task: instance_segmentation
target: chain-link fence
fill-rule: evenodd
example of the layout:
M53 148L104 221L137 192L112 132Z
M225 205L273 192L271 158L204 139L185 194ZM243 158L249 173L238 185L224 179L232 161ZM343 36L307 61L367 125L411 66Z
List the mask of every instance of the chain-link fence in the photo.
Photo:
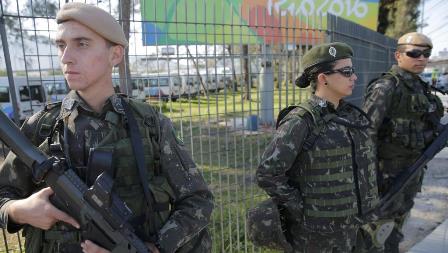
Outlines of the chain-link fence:
M386 70L392 63L394 41L364 27L331 15L300 17L289 11L283 11L273 7L253 6L244 1L217 1L195 0L189 1L151 0L107 1L86 1L108 11L122 24L130 42L126 59L123 64L115 68L113 79L117 89L131 96L151 104L172 119L180 137L188 148L214 193L216 205L210 226L213 237L213 252L248 252L259 251L248 241L246 227L245 211L265 196L254 182L254 173L264 148L270 140L274 131L273 122L279 110L287 105L300 103L309 96L310 90L297 88L293 80L300 74L302 55L313 45L330 41L345 41L355 49L354 65L358 76L357 86L350 100L360 104L364 87L371 78ZM1 30L3 54L1 58L1 75L11 74L10 78L0 77L0 106L10 117L19 121L44 107L45 102L61 100L68 89L60 70L55 47L53 43L56 30L55 14L64 3L56 0L36 1L7 0L1 2ZM22 251L20 245L23 240L18 234L11 235L3 231L3 240L0 244L0 252L11 252ZM6 156L6 147L2 147L2 157ZM11 70L6 72L6 65L10 61Z

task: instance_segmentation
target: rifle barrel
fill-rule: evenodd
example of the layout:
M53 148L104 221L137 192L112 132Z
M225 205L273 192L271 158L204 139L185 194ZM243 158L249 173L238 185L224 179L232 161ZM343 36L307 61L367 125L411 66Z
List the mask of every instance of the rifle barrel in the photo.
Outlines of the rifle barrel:
M30 168L38 164L41 164L47 160L47 157L43 153L38 151L34 146L29 139L28 139L20 132L15 124L0 110L0 138L12 151L14 153Z

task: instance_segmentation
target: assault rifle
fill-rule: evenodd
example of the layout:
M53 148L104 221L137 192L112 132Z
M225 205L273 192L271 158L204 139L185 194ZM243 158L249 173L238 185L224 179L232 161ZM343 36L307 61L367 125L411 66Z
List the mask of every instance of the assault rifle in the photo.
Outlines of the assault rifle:
M425 150L416 161L415 163L400 173L395 179L390 188L382 198L377 208L373 209L371 214L381 216L384 214L388 207L390 207L396 199L396 198L412 180L413 180L420 170L422 170L430 160L446 146L448 138L448 124L440 125L439 130L440 128L439 134L436 138Z
M54 157L48 157L33 145L26 137L2 111L0 114L0 138L23 163L30 168L35 182L44 182L53 189L56 198L52 198L52 203L76 219L80 224L80 230L83 239L88 239L109 250L115 253L151 253L145 243L136 236L133 229L127 221L132 216L132 212L120 198L111 192L113 181L112 177L106 171L100 174L90 188L82 181L72 168L68 167L66 162L62 159ZM103 153L99 158L103 157L108 155Z

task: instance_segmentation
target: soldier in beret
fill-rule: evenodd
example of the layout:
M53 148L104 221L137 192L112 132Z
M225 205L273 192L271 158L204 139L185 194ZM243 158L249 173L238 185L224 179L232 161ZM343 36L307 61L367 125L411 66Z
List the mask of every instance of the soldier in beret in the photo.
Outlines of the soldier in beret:
M366 213L377 205L378 197L373 149L371 140L366 130L370 123L368 117L358 108L342 99L351 94L357 78L352 63L353 49L345 43L334 42L315 46L303 56L304 73L296 80L296 85L302 88L311 85L313 92L310 99L294 107L288 107L289 112L281 112L276 134L264 153L256 174L259 186L265 190L277 206L281 216L285 238L292 247L283 247L293 252L319 253L354 252L359 229Z
M378 150L377 154L379 166L378 177L379 191L381 195L385 194L393 183L395 178L403 171L415 162L425 149L434 139L437 135L437 129L440 120L443 115L443 106L440 99L430 92L430 84L423 81L419 74L423 72L428 62L433 45L428 37L421 33L414 32L405 34L399 38L395 56L398 65L393 65L389 71L373 81L367 86L363 108L372 121L371 135L377 144ZM403 237L401 229L414 203L413 200L421 188L424 171L421 171L406 188L389 209L387 217L381 217L385 220L390 220L395 223L395 227L385 243L385 248L378 246L371 252L399 253L399 244ZM372 238L377 237L373 233Z
M95 6L74 2L65 4L58 13L56 20L58 24L56 42L61 68L71 90L61 103L48 105L44 110L34 115L24 123L22 130L36 145L49 155L63 157L78 175L88 186L92 185L99 174L105 172L110 173L114 181L112 191L122 199L134 214L129 220L139 238L146 242L152 252L211 252L211 240L207 227L213 207L213 197L200 172L181 141L177 139L169 119L147 104L115 93L112 82L112 68L122 61L127 41L120 25L110 14ZM0 225L11 233L24 229L26 253L39 252L110 252L94 242L95 238L87 241L83 236L86 228L80 226L77 220L56 207L49 199L55 192L44 184L33 182L31 173L13 153L9 153L0 170ZM111 168L100 170L91 164L90 158L98 150L112 153ZM136 155L139 146L142 156Z

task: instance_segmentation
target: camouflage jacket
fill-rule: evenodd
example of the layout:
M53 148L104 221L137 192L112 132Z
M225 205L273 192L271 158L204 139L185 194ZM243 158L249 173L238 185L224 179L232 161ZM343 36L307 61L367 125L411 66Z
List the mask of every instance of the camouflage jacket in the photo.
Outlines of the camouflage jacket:
M159 157L157 168L169 184L169 200L171 208L169 212L169 216L156 232L157 243L162 252L175 252L206 227L209 221L213 206L213 197L197 167L181 142L176 138L173 127L169 119L158 113L159 120L158 141L159 148L152 158ZM122 118L124 113L119 96L115 94L109 98L101 113L95 113L90 108L75 91L71 91L63 101L60 112L56 114L58 118L67 118L67 136L69 145L68 150L71 165L76 168L77 174L87 182L96 176L86 170L89 148L101 146L104 139L110 134L127 135ZM25 198L42 187L33 183L28 169L17 159L13 153L9 153L0 170L0 224L10 232L15 232L24 227L8 220L5 210L10 200ZM135 200L133 196L138 195L138 188L133 185L126 186L130 178L117 176L114 186L118 195L124 199L132 199L131 203L127 203L132 210L140 213L146 209L144 196L140 202ZM22 131L38 145L42 141L35 137L35 125L41 118L42 113L38 113L23 124ZM122 150L130 154L131 147L128 143ZM111 133L114 128L118 128L117 132ZM150 189L156 187L150 182ZM144 210L135 210L139 208L145 208ZM202 240L206 243L211 243L207 240ZM145 163L148 159L145 154ZM206 247L210 250L211 244ZM155 172L149 171L153 176Z
M337 109L330 103L313 95L308 103L313 104L323 119L331 114L340 119L358 126L364 125L363 130L331 121L327 122L312 147L308 150L303 150L304 144L315 127L313 121L309 115L300 113L300 108L294 109L283 119L273 140L267 147L257 171L257 179L259 184L273 199L278 205L286 210L287 219L298 222L300 226L305 226L312 231L326 233L355 228L360 224L363 215L378 203L378 194L376 190L376 178L372 143L365 130L369 123L368 119L351 105L342 101Z
M420 154L425 147L433 140L436 135L437 125L443 115L443 106L439 98L435 95L430 93L426 83L417 75L406 71L394 64L388 73L370 83L366 90L363 108L370 118L372 122L371 134L378 147L378 158L380 162L380 170L384 160L388 163L387 169L390 173L395 174L399 173L401 168L409 166Z

